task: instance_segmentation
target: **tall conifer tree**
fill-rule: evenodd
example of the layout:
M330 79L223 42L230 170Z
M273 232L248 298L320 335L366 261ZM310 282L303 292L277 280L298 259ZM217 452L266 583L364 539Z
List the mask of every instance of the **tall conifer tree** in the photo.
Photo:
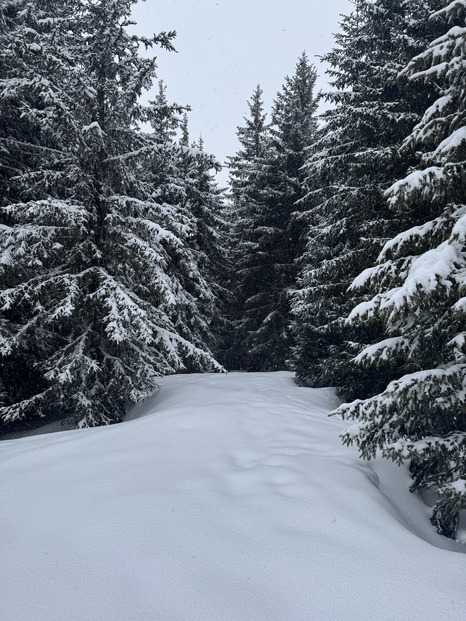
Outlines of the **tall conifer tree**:
M223 217L223 194L216 184L214 176L219 169L219 163L214 157L204 151L202 140L189 146L188 122L185 107L168 103L165 85L160 82L158 94L151 106L154 115L151 122L157 144L156 152L149 162L148 175L154 188L153 196L170 211L177 210L179 221L185 223L185 242L172 256L173 260L166 272L174 281L179 283L177 304L170 311L177 332L192 343L200 347L218 350L224 329L223 321L226 292L225 286L226 256Z
M251 323L251 317L245 311L245 302L256 294L262 280L263 263L267 258L253 253L261 234L259 227L267 192L266 157L270 136L262 99L263 91L258 84L248 104L250 117L245 117L245 125L237 130L238 140L241 146L236 155L230 158L229 165L231 203L229 210L229 227L232 266L229 284L232 292L229 316L231 324L230 336L225 344L224 362L229 369L248 368L250 363L247 344L249 333L255 327Z
M186 294L183 284L187 267L194 288L202 277L188 244L195 223L182 204L169 204L159 193L160 182L147 172L166 150L168 137L138 131L138 123L157 121L156 111L137 102L143 89L150 88L155 70L154 60L139 57L139 45L159 45L171 50L174 33L162 33L148 40L127 34L132 0L101 0L53 2L25 0L9 4L2 25L0 112L3 150L13 153L13 167L6 175L6 189L1 216L0 348L2 384L0 415L3 424L70 417L81 427L120 421L127 405L148 395L155 388L158 375L188 368L212 368L217 365L195 335L194 341L177 330L177 305ZM13 111L21 122L10 125L4 119Z
M444 34L432 42L426 50L414 58L402 72L415 86L426 81L434 86L437 98L404 142L403 151L414 149L422 153L421 161L415 170L392 185L386 192L389 206L398 219L416 224L386 243L375 266L366 270L353 282L353 288L367 292L371 297L352 311L349 320L351 324L368 324L376 319L383 322L387 338L380 341L375 340L358 355L356 362L364 369L391 368L394 379L377 396L342 406L340 414L360 421L343 435L346 443L356 442L363 457L371 458L379 448L383 455L398 462L409 461L413 479L412 490L430 488L437 492L438 498L432 513L432 521L440 533L455 538L460 510L466 509L466 217L466 1L455 0L431 16L431 21L440 24Z
M227 284L228 275L227 230L225 219L224 191L219 186L215 178L221 167L217 159L205 151L202 137L188 148L182 144L187 138L187 132L181 140L181 158L179 165L185 188L185 206L193 219L194 225L192 233L189 238L189 244L193 254L193 264L197 265L205 283L195 294L197 311L196 315L203 320L202 341L218 358L223 350L227 327L225 318L229 295ZM184 289L188 290L193 280L188 271Z
M284 369L290 353L291 337L289 328L290 320L290 289L294 284L296 274L295 261L301 250L302 227L295 217L296 204L302 197L303 166L306 151L313 142L316 132L314 87L316 78L316 72L304 52L298 61L294 75L286 78L282 90L278 93L272 109L272 118L264 154L260 156L260 165L256 166L254 187L258 195L248 204L247 198L244 204L247 225L239 224L242 229L244 254L237 259L239 279L238 290L246 293L241 321L243 329L247 368L251 370L271 370Z
M412 85L406 80L398 80L397 76L408 61L424 47L430 27L427 21L429 6L439 4L438 0L419 3L406 0L355 0L353 12L341 21L341 31L336 36L337 46L323 58L330 66L329 73L334 90L324 96L333 105L323 116L323 127L307 161L307 195L303 205L303 217L307 222L307 247L299 261L300 275L293 302L294 330L297 343L293 354L293 367L299 377L314 386L337 385L346 396L372 390L384 378L382 369L372 377L362 376L349 362L367 336L345 326L342 319L355 303L355 292L347 293L351 280L376 257L386 238L403 224L391 217L382 192L416 160L413 152L399 153L398 147L420 116L424 105L433 94L430 86ZM374 321L371 325L372 336L383 332L383 326Z

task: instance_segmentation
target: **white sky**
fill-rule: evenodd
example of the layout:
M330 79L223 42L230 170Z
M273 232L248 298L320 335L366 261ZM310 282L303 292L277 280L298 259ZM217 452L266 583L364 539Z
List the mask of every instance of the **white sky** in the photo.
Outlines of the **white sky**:
M265 108L268 112L285 76L293 74L299 56L304 50L319 72L318 90L326 86L325 69L316 57L330 51L334 44L333 34L339 30L340 15L350 13L352 8L351 0L164 0L147 0L134 5L133 14L137 32L147 36L161 31L177 30L175 45L178 53L168 53L157 49L158 77L166 83L168 100L193 107L190 116L190 133L192 141L202 135L206 150L214 154L222 161L237 150L236 130L238 125L243 125L243 117L248 115L247 101L258 83L263 87Z

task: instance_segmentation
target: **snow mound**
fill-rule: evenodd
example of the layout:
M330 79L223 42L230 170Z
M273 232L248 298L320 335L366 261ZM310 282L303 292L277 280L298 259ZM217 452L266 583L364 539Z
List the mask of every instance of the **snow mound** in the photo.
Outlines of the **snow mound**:
M361 462L354 449L343 448L338 437L346 423L327 414L339 404L332 390L297 387L290 373L181 375L161 379L161 391L131 410L127 422L116 426L33 436L0 442L2 550L0 569L2 589L1 619L24 621L296 621L433 620L464 617L466 561L465 546L438 536L429 524L428 509L419 497L409 494L407 473L388 462Z

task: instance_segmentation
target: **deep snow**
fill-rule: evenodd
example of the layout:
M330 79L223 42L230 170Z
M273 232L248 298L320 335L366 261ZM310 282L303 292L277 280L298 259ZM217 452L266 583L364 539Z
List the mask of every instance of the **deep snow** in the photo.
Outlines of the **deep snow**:
M331 389L297 388L289 372L247 374L174 376L161 379L161 390L143 404L132 409L127 422L116 426L33 436L0 442L1 496L0 617L1 621L353 621L440 620L463 619L466 607L466 545L436 535L428 521L429 510L420 498L407 492L408 480L405 471L386 461L361 462L355 449L343 447L338 436L346 424L327 413L339 404Z

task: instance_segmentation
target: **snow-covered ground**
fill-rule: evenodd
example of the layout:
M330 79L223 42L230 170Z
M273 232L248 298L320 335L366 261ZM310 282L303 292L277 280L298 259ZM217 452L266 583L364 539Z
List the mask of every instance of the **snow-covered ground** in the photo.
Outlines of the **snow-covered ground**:
M127 422L111 427L38 435L0 442L0 620L5 621L397 621L465 619L466 611L466 546L435 535L428 519L429 510L418 497L407 492L407 473L389 462L359 462L355 449L342 447L338 435L346 424L327 413L339 403L331 390L296 387L290 373L168 376L161 381L161 390L151 399L133 409Z

